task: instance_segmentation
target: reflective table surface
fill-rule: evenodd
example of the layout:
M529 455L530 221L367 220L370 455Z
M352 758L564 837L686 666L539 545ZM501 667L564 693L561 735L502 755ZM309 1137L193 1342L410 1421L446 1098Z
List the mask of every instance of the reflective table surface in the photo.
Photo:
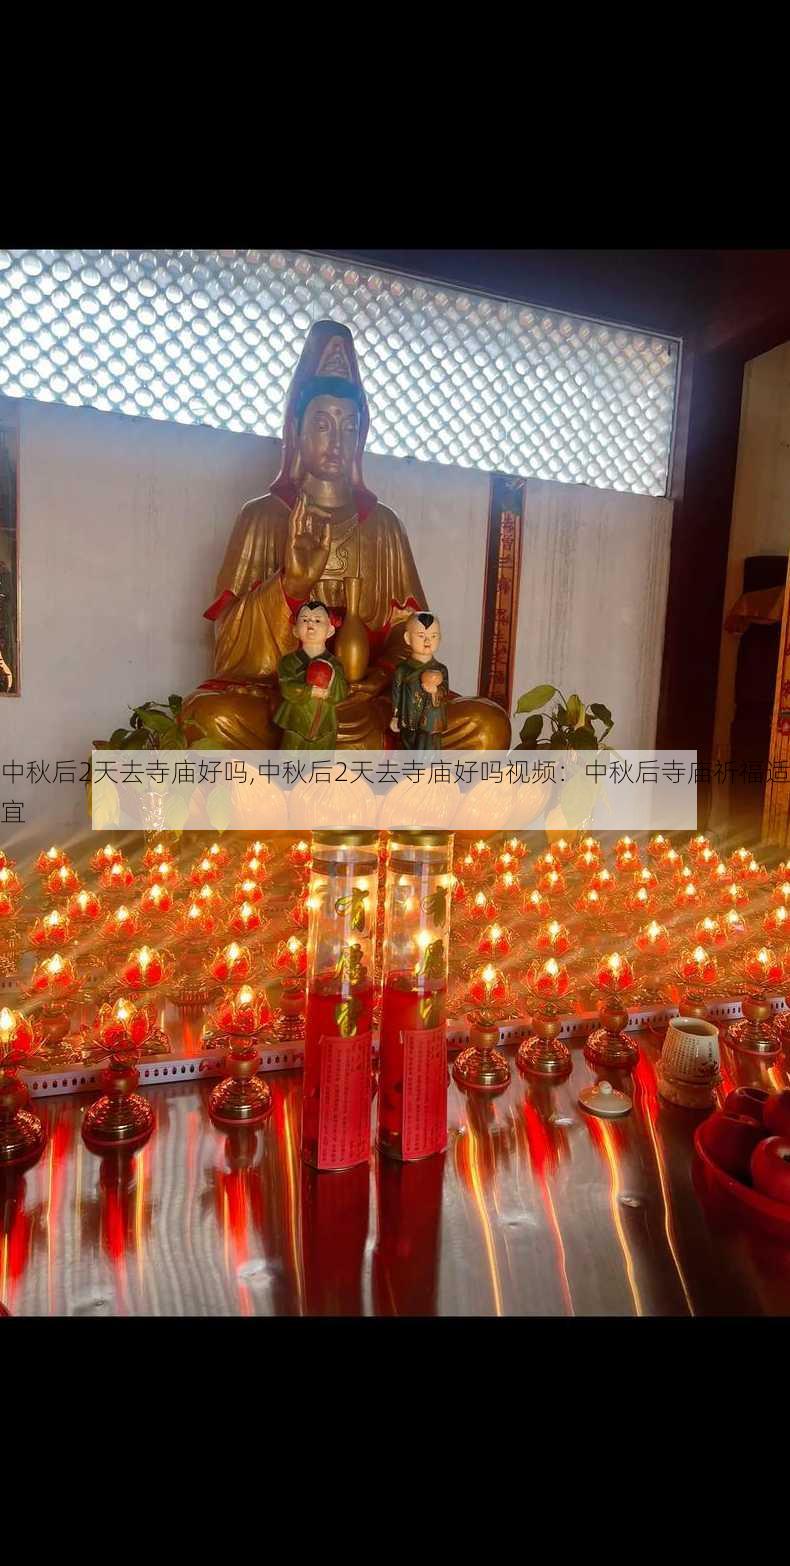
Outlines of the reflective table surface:
M98 1158L83 1145L79 1128L91 1094L36 1100L50 1139L39 1163L23 1175L0 1175L0 1301L12 1315L47 1316L595 1316L782 1315L790 1312L790 1241L782 1243L750 1230L706 1195L693 1150L693 1131L704 1115L665 1104L656 1094L655 1068L660 1042L642 1034L640 1061L633 1078L610 1075L613 1084L633 1093L633 1113L618 1121L595 1120L578 1109L578 1092L595 1079L576 1045L572 1078L554 1087L525 1082L514 1065L511 1085L499 1098L471 1097L449 1084L449 1143L446 1155L403 1166L372 1154L370 1165L342 1174L315 1174L300 1162L301 1071L268 1074L274 1109L264 1128L224 1134L212 1127L205 1105L211 1083L197 1080L148 1091L157 1122L151 1140L135 1155ZM785 1057L771 1067L724 1051L722 1093L741 1082L757 1082L775 1090L790 1081Z

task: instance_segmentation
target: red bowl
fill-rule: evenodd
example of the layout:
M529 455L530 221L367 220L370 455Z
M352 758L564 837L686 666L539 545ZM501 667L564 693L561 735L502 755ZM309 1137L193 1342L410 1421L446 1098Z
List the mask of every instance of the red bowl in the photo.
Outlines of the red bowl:
M727 1174L714 1160L709 1150L706 1131L713 1116L696 1127L694 1135L695 1148L704 1168L707 1180L714 1190L726 1198L735 1211L739 1212L746 1224L779 1238L790 1241L790 1205L773 1200Z

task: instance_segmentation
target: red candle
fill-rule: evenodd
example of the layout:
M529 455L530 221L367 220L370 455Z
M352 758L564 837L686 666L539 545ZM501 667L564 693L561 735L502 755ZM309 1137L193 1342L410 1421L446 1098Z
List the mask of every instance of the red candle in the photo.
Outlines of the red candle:
M654 920L653 920L639 930L635 938L635 944L640 952L658 955L665 955L669 950L669 935L666 927Z
M67 919L77 925L88 925L95 922L102 914L102 905L98 896L92 891L82 889L71 897L67 906Z
M536 950L548 952L555 956L562 956L570 950L571 942L567 927L556 920L552 919L541 926L537 932L535 939Z
M535 962L527 969L526 980L529 988L537 997L549 1000L558 999L567 993L569 986L569 976L566 968L553 957L549 957L544 963Z
M486 964L470 983L468 993L470 1001L475 1005L485 1008L502 1005L508 998L508 988L504 973L491 964Z
M480 956L497 959L502 959L508 956L512 949L512 937L510 931L496 923L492 923L481 932L477 949Z
M679 965L679 971L682 978L685 982L693 985L698 984L709 987L716 983L718 976L718 969L715 957L709 954L702 945L698 945L693 951L687 951L681 954Z
M147 916L155 917L166 914L171 911L173 904L173 897L169 888L156 881L146 888L142 895L140 903L141 912Z
M156 950L143 946L130 953L122 971L123 982L133 989L145 988L154 986L162 980L164 968L162 955Z
M251 969L251 956L248 948L235 942L231 942L220 951L215 953L210 967L211 976L223 983L230 981L239 983L249 976Z
M783 979L784 969L782 961L770 948L763 947L750 950L744 958L744 968L748 978L761 987L766 988L780 985Z
M608 992L620 992L631 988L634 982L634 971L630 961L619 953L615 952L604 958L596 974L596 986L601 990Z

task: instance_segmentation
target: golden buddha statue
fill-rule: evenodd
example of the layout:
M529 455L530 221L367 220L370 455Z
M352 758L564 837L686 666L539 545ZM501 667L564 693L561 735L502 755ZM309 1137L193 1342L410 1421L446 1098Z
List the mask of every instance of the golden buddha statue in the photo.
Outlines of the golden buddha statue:
M217 582L217 599L205 615L215 621L215 676L184 701L184 714L229 748L278 749L282 735L272 720L280 701L276 672L279 659L299 646L292 626L301 603L315 597L346 616L335 643L349 681L350 695L337 706L338 748L385 749L392 712L389 690L395 665L407 654L402 632L413 611L428 607L405 530L397 516L363 485L361 461L370 421L350 329L329 320L312 325L287 397L281 469L268 494L247 503L238 516ZM450 749L508 749L511 722L504 710L486 698L450 698L443 746Z

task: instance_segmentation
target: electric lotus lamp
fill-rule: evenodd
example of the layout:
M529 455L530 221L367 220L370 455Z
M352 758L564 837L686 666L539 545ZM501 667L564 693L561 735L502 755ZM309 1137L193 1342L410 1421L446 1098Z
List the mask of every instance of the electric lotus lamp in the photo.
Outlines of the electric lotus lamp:
M779 1053L782 1046L780 1034L772 1020L773 1008L768 995L781 993L784 977L784 962L769 946L747 948L742 960L745 993L742 1003L743 1019L730 1025L725 1035L725 1042L738 1052L769 1058Z
M133 991L148 990L156 988L166 976L166 959L162 952L144 945L130 953L123 967L121 976L124 987Z
M561 870L551 869L538 878L538 890L550 896L560 896L566 892L566 884L564 875ZM506 876L502 876L501 882L505 882ZM501 883L498 879L497 886Z
M41 875L47 877L55 870L70 863L69 857L64 851L53 845L46 851L41 853L35 862L35 868Z
M289 860L291 865L299 869L309 868L310 866L312 857L310 844L303 839L299 839L291 848L289 852Z
M604 958L596 971L594 983L601 995L600 1016L601 1025L590 1034L584 1046L585 1057L590 1065L597 1069L612 1070L633 1070L639 1059L638 1048L625 1032L629 1016L629 1010L624 998L635 983L634 971L629 959L614 951Z
M703 834L698 834L689 840L688 849L693 857L697 857L712 847L709 839Z
M790 910L790 881L784 881L776 886L772 894L771 901L774 906L783 907Z
M272 856L272 850L268 843L262 840L255 840L250 847L250 856L255 857L266 863Z
M559 859L551 849L539 855L535 862L534 868L536 876L540 876L554 870L560 871L562 867ZM504 869L513 868L509 865L502 868Z
M638 850L635 845L616 854L616 867L619 872L634 872L640 867L640 858Z
M504 848L518 859L523 860L527 855L527 846L521 838L514 836L505 840Z
M562 836L553 841L551 848L551 852L560 867L568 863L573 853L573 845Z
M453 873L448 878L451 901L452 905L460 907L464 905L467 896L467 892L463 882L460 877Z
M576 911L589 917L592 922L600 922L604 917L607 907L607 900L603 894L595 888L586 888L575 901L574 906Z
M726 947L729 940L726 920L713 916L707 915L696 923L694 932L696 941L707 949Z
M500 1093L510 1081L510 1067L505 1055L495 1047L499 1041L499 1026L507 1004L509 991L504 974L492 963L487 963L471 978L468 993L473 1008L468 1015L470 1026L470 1043L458 1056L453 1067L453 1076L462 1088L477 1092Z
M652 891L644 885L640 885L628 893L626 901L629 911L645 917L653 911L655 899Z
M260 908L253 905L248 900L232 910L229 922L229 930L232 935L248 936L261 929L263 922L263 917Z
M725 911L730 908L741 909L747 906L749 902L749 892L742 883L731 881L720 892L721 906Z
M728 866L721 861L710 871L710 880L712 885L717 889L725 886L732 881L732 874Z
M509 869L496 877L494 892L504 901L513 901L522 895L522 888L517 874ZM557 872L551 871L550 876L556 876ZM543 888L549 890L552 888Z
M574 865L574 870L588 878L601 868L602 862L600 854L601 853L588 849L578 855Z
M529 989L539 1001L557 1001L567 995L570 985L569 976L566 967L552 955L543 962L532 962L527 971L526 978Z
M135 877L131 868L122 858L115 861L101 872L99 882L102 889L112 895L126 896L130 888L134 885ZM160 865L159 870L164 868Z
M768 910L764 916L763 929L769 938L784 943L790 940L790 911L783 905Z
M4 850L0 848L0 869L13 868L16 863L16 861L9 858L9 857Z
M730 869L736 874L741 873L749 863L753 857L751 851L742 846L734 851L731 855L729 861Z
M44 1069L59 1069L74 1062L77 1057L74 1049L67 1042L73 1006L78 996L79 982L74 962L56 951L50 956L42 959L35 965L28 984L28 994L38 1003L32 1017L36 1040L36 1054Z
M189 877L190 883L194 886L201 887L208 884L213 884L217 882L220 876L220 869L218 863L207 854L193 864Z
M21 881L13 868L7 864L0 866L0 899L12 904L14 900L21 897L23 889Z
M559 1001L568 994L570 980L564 966L552 955L542 963L534 961L526 971L526 983L536 1002L532 1010L530 1035L522 1042L517 1053L517 1065L523 1074L545 1079L561 1080L568 1076L573 1068L570 1052L559 1036L562 1024Z
M171 889L156 880L143 891L140 901L140 912L144 919L151 922L158 922L171 913L173 908L173 895Z
M173 857L171 848L163 841L159 840L155 844L147 846L143 858L143 863L146 869L156 868L163 862L172 862Z
M684 861L682 856L674 847L670 846L662 855L660 861L661 866L667 871L672 874L677 874L683 865Z
M214 908L193 897L179 912L174 927L177 935L184 938L189 942L211 937L215 931L217 922Z
M600 840L591 835L587 835L582 839L580 847L583 852L592 852L601 855L601 845Z
M53 897L63 897L79 889L80 883L79 877L71 865L62 865L58 868L53 870L47 878L46 884L49 895Z
M495 903L485 892L479 891L471 897L467 905L468 917L473 923L482 924L493 922L497 915L497 908Z
M536 889L526 894L521 905L522 913L531 920L542 920L548 917L551 911L550 904L544 893Z
M704 847L698 855L696 862L700 873L712 874L717 869L721 862L719 854L709 845Z
M71 927L68 918L59 909L55 908L41 918L36 919L29 933L29 943L31 948L52 947L60 946L66 943L71 937Z
M156 861L149 867L148 879L149 885L156 883L174 890L180 880L179 871L170 858L164 858Z
M213 842L208 849L208 856L217 867L219 871L223 871L228 865L230 856L228 850L218 842ZM261 858L259 853L255 856Z
M746 922L740 910L735 908L729 908L723 916L722 921L728 940L733 943L740 942L746 935Z
M117 862L123 862L123 853L116 845L108 842L90 858L90 866L93 871L100 874Z
M679 885L674 900L674 906L681 910L692 910L700 906L702 902L702 896L695 882L683 880Z
M266 1118L271 1108L271 1090L258 1074L262 1059L256 1043L274 1019L264 992L258 992L248 984L244 984L235 992L229 991L223 996L216 1009L216 1019L219 1031L226 1044L225 1066L228 1074L210 1093L208 1103L210 1117L219 1125L257 1124Z
M307 969L307 950L305 944L299 937L293 935L277 944L274 956L274 969L284 976L279 1008L274 1030L274 1035L279 1042L286 1043L304 1038L305 977Z
M233 891L233 901L239 905L246 903L256 905L262 902L264 895L263 883L250 877L246 877L241 881L235 884Z
M96 893L82 888L71 896L67 905L66 912L67 922L75 927L88 927L96 923L101 916L103 911L101 901Z
M650 838L647 847L648 855L653 859L660 862L671 846L670 840L666 838L663 834L656 834Z
M555 919L551 919L541 926L536 933L534 944L537 951L550 954L555 957L560 957L569 951L572 945L568 928Z
M113 1004L105 1003L100 1009L94 1025L101 1051L107 1055L108 1063L101 1077L104 1093L88 1107L83 1120L82 1135L89 1148L103 1152L110 1148L130 1149L145 1142L153 1129L154 1117L149 1102L136 1091L140 1079L135 1065L142 1051L150 1052L151 1040L159 1033L147 1008L136 1005L129 997L121 996Z
M748 863L744 868L743 874L747 880L751 883L759 884L767 882L770 878L766 866L752 857Z
M105 921L103 928L103 937L111 943L125 942L137 935L139 928L139 918L138 913L122 903Z
M635 937L635 945L640 952L649 956L662 957L668 953L670 948L669 934L666 927L655 920L651 921L639 930Z
M18 1080L17 1072L34 1048L34 1032L28 1020L17 1010L2 1005L0 1009L0 1169L33 1164L43 1150L46 1139L41 1120L29 1110L30 1096L27 1087Z
M647 867L636 869L633 879L633 884L635 889L643 888L650 892L657 891L659 884L659 880L654 870Z
M513 937L508 929L496 923L491 923L482 931L478 941L477 950L479 956L489 959L494 962L504 959L511 954L513 947Z
M692 949L682 952L678 961L677 974L684 991L680 1001L680 1016L695 1017L704 1020L708 1014L709 998L719 980L718 964L714 955L708 953L701 944Z
M494 864L495 873L499 874L509 871L517 873L519 862L517 858L509 849L505 848L496 857Z
M483 839L479 839L471 845L470 852L473 859L476 864L486 866L490 865L493 855L492 849L489 843Z
M249 977L252 965L249 948L234 941L215 953L209 968L212 977L221 983L240 984Z
M615 875L606 867L602 867L595 871L590 880L589 885L589 890L595 890L602 894L609 895L614 891L617 883Z

